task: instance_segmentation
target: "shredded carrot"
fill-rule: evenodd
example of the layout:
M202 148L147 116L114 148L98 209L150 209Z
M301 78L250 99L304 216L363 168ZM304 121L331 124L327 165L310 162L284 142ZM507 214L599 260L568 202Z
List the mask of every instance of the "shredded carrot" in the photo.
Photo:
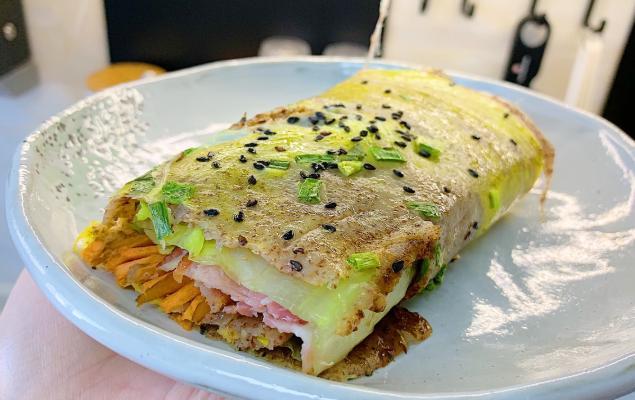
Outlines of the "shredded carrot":
M179 289L175 292L169 295L161 301L160 306L163 311L167 313L173 312L200 294L199 290L195 285L194 287L194 282L190 282Z
M124 247L113 253L117 254L113 256L104 264L109 269L111 269L118 265L128 261L139 259L155 254L159 254L158 246L154 245L149 246L139 247Z
M129 261L119 265L115 267L114 272L116 278L119 285L123 287L128 285L127 279L128 273L130 269L133 265L149 265L155 267L163 260L164 256L160 254L156 254L139 259Z
M95 240L89 244L84 250L81 254L81 258L90 265L97 265L99 257L103 251L105 247L105 242L101 240Z
M186 284L191 282L191 279L186 277L183 283L176 282L171 274L166 274L146 282L142 286L142 294L137 299L137 304L140 305L153 300L158 299L164 296L175 292Z
M205 299L202 295L198 294L194 299L192 299L188 306L182 314L182 318L186 320L193 320L193 316L196 310L199 305L200 304L205 301Z
M199 324L203 319L210 311L211 310L207 302L205 300L199 304L193 314L192 318L193 322Z
M192 330L193 325L194 324L190 321L183 320L179 315L173 314L169 316L176 322L184 329L188 331Z

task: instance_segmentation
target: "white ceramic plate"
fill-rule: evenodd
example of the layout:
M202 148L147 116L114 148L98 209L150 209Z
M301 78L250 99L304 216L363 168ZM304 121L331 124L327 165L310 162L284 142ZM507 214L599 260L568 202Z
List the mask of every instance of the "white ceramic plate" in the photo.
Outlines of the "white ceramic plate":
M15 159L7 196L7 213L13 237L33 277L55 306L86 333L117 352L149 368L194 385L249 398L277 399L284 398L452 398L485 397L580 398L611 397L635 390L635 162L633 142L610 123L515 86L454 74L459 83L500 95L519 106L533 118L557 148L556 171L542 224L536 192L528 195L486 235L463 251L461 260L451 265L443 287L406 304L426 317L435 329L432 337L372 376L341 384L282 369L191 332L184 332L173 322L150 307L136 308L133 292L120 290L107 275L87 269L70 251L76 233L91 220L98 219L109 195L121 184L183 148L224 139L210 133L240 118L243 112L253 114L318 93L351 75L363 65L359 60L306 58L288 60L254 59L216 63L108 90L82 101L44 124L24 142ZM401 67L377 62L374 66Z

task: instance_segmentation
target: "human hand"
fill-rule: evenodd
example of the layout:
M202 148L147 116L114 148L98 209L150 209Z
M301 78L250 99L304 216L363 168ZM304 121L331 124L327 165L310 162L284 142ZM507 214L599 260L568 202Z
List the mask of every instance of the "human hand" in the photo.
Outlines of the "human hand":
M23 271L10 295L0 318L0 399L173 399L205 399L220 400L218 396L175 381L136 364L106 348L82 332L58 313L43 295L28 274Z

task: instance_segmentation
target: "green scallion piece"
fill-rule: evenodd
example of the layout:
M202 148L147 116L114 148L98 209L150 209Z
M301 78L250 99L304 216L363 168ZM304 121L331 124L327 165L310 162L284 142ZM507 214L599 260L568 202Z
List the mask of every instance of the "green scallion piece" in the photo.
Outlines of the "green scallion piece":
M197 149L197 147L193 147L191 148L190 148L183 150L183 155L186 156L193 152L193 151Z
M168 181L163 186L161 189L161 193L165 201L170 204L180 204L192 197L194 193L194 186L187 184L181 184L176 182Z
M488 194L489 203L490 209L497 211L500 207L500 192L496 189L491 189Z
M406 203L408 209L416 211L421 217L432 220L436 220L440 218L441 214L439 208L435 204L411 201Z
M306 164L326 162L334 162L336 158L332 155L324 154L302 154L295 157L295 162L302 164Z
M130 182L129 190L129 194L134 195L140 195L148 193L154 188L155 184L154 178L152 176L150 171L142 176L137 178Z
M423 157L428 159L432 161L438 161L441 154L440 146L435 144L430 140L425 141L427 142L418 141L414 143L415 149L416 152Z
M148 205L150 212L150 216L154 229L157 239L161 240L173 232L170 223L170 211L167 205L164 201L159 201L161 202L152 203Z
M380 262L379 258L376 253L368 252L362 253L355 253L350 255L346 260L348 264L352 266L355 270L360 271L380 267Z
M442 263L442 248L440 242L438 242L435 244L434 253L434 261L437 266L440 266Z
M403 162L407 161L403 157L400 152L393 148L385 148L374 146L368 149L372 156L378 161L384 161Z
M150 209L149 209L148 205L145 201L141 200L137 211L135 215L135 221L142 221L147 219L151 217Z
M316 204L320 203L320 195L321 181L317 179L309 178L305 178L300 184L298 188L298 198L301 202L309 204Z
M289 161L283 160L270 160L269 163L268 168L283 170L285 170L289 169L290 163Z
M340 172L345 176L349 176L357 172L361 171L363 164L361 161L341 161L337 164Z

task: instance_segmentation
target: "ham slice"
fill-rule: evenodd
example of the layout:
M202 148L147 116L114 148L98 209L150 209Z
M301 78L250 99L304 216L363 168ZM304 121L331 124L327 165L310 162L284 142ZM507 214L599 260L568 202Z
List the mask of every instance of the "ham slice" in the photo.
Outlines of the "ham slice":
M235 313L247 316L251 316L255 317L261 314L263 318L263 322L270 327L278 329L283 332L289 332L293 333L294 325L303 325L307 322L296 316L284 307L262 294L253 291L237 283L227 276L221 268L215 265L204 265L196 263L192 263L185 275L196 281L199 286L202 284L206 287L212 289L216 289L228 295L236 303L224 307L223 312L228 313Z

